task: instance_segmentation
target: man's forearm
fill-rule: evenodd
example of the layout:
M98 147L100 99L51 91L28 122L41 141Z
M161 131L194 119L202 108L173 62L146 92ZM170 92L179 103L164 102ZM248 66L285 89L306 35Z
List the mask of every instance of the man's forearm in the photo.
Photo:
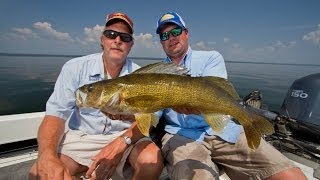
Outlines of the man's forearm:
M39 128L38 133L38 139L37 137L38 142L38 146L39 154L43 153L44 151L48 151L54 154L57 154L57 149L65 129L65 121L57 117L53 116L45 116L45 117Z

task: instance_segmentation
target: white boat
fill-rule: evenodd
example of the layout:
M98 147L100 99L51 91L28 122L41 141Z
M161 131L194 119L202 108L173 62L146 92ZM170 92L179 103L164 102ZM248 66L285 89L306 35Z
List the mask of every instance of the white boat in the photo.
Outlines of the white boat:
M244 99L245 105L255 107L259 112L274 122L276 129L276 133L264 138L277 148L294 163L301 168L309 180L320 179L320 132L320 74L309 76L295 81L289 90L286 98L282 106L280 113L271 112L261 108L261 97L258 91L254 91ZM27 179L28 172L31 166L37 158L37 151L36 138L38 128L44 116L44 112L30 113L0 116L0 130L1 134L0 139L0 180L14 180ZM300 138L297 138L296 133L305 134L313 137L313 140ZM168 179L165 170L159 179ZM220 179L229 179L222 170Z

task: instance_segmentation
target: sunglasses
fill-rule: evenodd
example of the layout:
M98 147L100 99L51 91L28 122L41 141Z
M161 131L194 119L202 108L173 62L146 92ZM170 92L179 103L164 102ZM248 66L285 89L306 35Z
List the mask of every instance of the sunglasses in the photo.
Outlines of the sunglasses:
M126 42L127 42L127 43L132 41L133 39L133 38L130 34L124 33L119 32L111 30L105 30L103 33L104 36L110 39L116 39L117 36L119 36L121 40L121 41Z
M182 31L185 30L180 27L176 27L178 28L175 28L167 32L161 33L159 34L161 41L165 41L169 39L169 35L171 34L172 36L176 37L182 34Z

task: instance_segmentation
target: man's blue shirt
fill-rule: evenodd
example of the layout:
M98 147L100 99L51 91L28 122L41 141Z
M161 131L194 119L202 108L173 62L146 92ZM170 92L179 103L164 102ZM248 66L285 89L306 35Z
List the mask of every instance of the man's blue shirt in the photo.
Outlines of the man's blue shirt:
M54 89L54 91L47 102L46 107L46 115L50 115L58 117L64 120L69 120L69 128L72 129L80 130L89 134L110 134L121 131L131 126L131 122L111 120L103 114L100 110L92 108L77 108L75 105L75 92L79 87L105 79L105 74L102 56L102 53L98 53L72 59L64 64L56 82ZM128 74L141 67L127 59L125 64L120 72L120 76Z
M189 138L193 139L197 141L203 141L205 135L216 135L228 142L235 143L239 135L243 130L242 126L230 121L224 129L222 133L218 133L214 132L206 122L202 115L192 115L180 114L175 111L171 109L166 109L162 111L162 114L166 120L165 131L172 134L178 134L183 136ZM192 77L207 76L216 76L221 77L227 79L227 73L224 60L222 56L219 52L215 51L194 51L189 47L188 51L185 57L181 63L183 65L188 69L190 74ZM170 58L167 57L164 61L167 62L172 62ZM160 111L158 115L162 115Z

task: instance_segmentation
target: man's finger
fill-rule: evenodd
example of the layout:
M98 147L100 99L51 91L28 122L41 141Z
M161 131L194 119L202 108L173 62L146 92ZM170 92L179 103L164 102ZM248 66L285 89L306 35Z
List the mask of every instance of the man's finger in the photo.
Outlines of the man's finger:
M86 178L90 178L91 177L93 172L94 172L97 167L98 166L97 161L94 161L90 167L89 168L85 175Z

